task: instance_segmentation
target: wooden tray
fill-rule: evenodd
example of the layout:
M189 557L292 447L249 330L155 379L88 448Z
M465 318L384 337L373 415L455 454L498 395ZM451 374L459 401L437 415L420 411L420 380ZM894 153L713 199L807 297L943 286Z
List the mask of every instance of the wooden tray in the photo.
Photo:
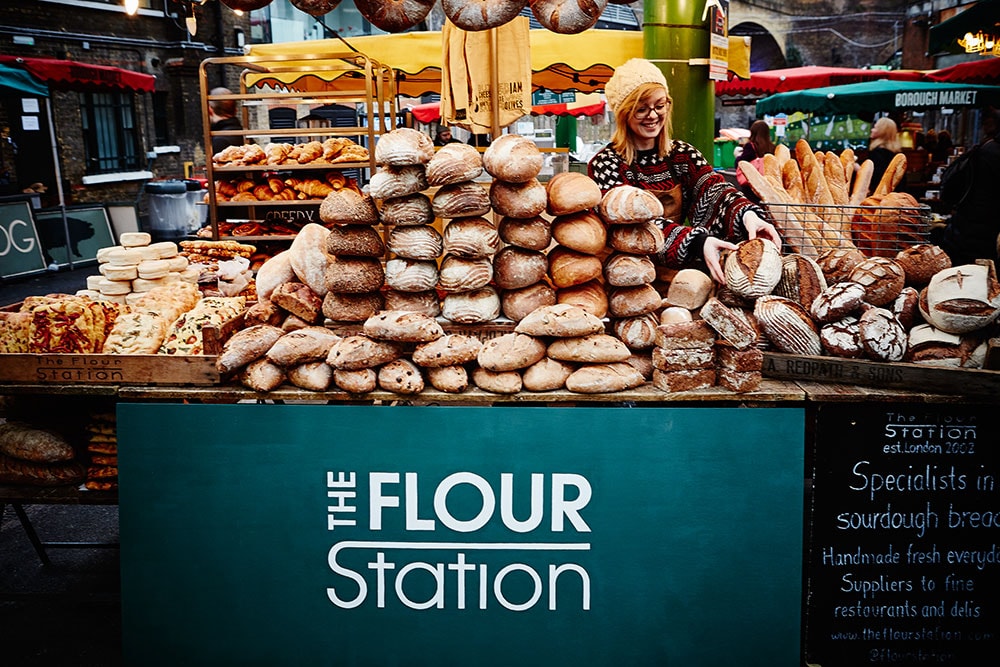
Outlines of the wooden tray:
M762 375L772 378L903 389L924 392L963 396L989 397L995 400L1000 396L1000 371L976 369L968 369L897 362L880 362L832 357L796 355L773 352L764 352Z

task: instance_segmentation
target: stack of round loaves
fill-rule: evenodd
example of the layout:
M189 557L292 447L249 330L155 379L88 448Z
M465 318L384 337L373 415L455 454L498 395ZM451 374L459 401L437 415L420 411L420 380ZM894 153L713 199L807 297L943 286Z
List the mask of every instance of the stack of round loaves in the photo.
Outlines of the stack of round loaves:
M411 128L399 128L383 135L376 145L375 158L380 168L370 181L369 189L371 196L380 202L380 218L388 233L388 249L391 254L385 265L384 308L388 310L405 310L436 316L440 309L436 288L438 280L438 260L442 251L442 240L439 232L430 225L434 218L429 197L423 191L428 188L427 165L434 156L434 147L429 137Z
M331 258L325 273L325 286L328 291L323 298L322 311L324 316L334 321L349 322L361 322L383 308L383 298L381 292L384 282L384 272L382 260L385 250L383 239L376 226L380 220L372 198L348 188L342 188L327 195L320 207L320 218L328 230L325 240L325 251Z
M547 260L544 252L551 240L550 223L541 215L547 208L547 190L537 178L543 165L543 156L532 139L514 134L506 134L494 141L483 154L484 168L494 179L490 187L489 198L493 211L500 219L498 231L502 240L508 244L497 252L493 259L494 282L499 289L503 314L515 322L519 321L535 308L556 303L556 293L547 280Z
M465 324L489 322L499 316L500 309L499 295L491 283L494 277L492 259L500 244L497 232L492 222L486 217L490 212L489 194L485 187L474 180L483 172L483 158L474 147L453 142L441 148L427 165L427 180L430 185L438 188L432 201L432 215L444 219L443 253L437 285L444 294L441 304L441 315L450 321Z
M150 234L145 232L124 232L119 237L120 245L100 249L97 253L99 275L87 276L87 288L78 292L79 295L108 300L127 305L155 287L179 280L194 283L198 282L200 271L190 265L187 258L180 255L178 245L171 241L152 243Z
M631 186L623 185L611 189L601 199L598 209L601 218L608 226L608 254L603 264L603 274L608 296L608 314L615 332L632 350L648 350L653 349L658 322L656 314L661 305L661 293L652 285L658 275L650 256L662 251L664 236L654 220L663 216L663 206L653 193Z

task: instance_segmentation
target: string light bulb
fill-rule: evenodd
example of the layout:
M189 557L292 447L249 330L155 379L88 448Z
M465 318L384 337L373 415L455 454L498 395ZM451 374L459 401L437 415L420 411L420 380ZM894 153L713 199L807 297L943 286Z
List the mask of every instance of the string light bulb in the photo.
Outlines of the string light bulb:
M136 15L139 5L139 0L124 0L124 8L127 15L132 16Z
M196 18L193 4L187 4L187 15L185 19L185 23L188 31L191 36L195 36L197 29L197 20Z

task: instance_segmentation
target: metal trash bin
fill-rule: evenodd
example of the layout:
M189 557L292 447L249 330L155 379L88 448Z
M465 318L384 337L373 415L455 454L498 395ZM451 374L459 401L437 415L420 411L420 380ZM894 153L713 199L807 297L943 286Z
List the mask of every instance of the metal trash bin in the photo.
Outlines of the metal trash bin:
M149 223L151 236L157 240L174 240L186 236L196 230L195 224L196 214L192 198L189 194L188 186L184 180L174 180L149 181L145 187L149 203Z

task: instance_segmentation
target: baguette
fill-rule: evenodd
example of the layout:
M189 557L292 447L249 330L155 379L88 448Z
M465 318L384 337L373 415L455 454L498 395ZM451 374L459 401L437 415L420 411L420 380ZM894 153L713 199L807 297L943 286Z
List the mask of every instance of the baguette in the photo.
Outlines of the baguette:
M868 196L868 192L874 168L874 163L870 160L865 160L860 166L855 177L849 200L850 206L858 206Z
M786 243L798 253L814 258L819 254L817 247L814 243L808 229L803 225L795 206L788 206L796 203L783 188L778 189L773 182L759 172L748 162L743 161L737 165L747 179L749 185L765 204L782 204L783 206L773 208L769 207L774 221Z
M883 196L894 191L905 175L907 164L906 156L902 153L898 153L892 159L875 190L873 196Z
M849 187L856 170L855 168L857 161L855 152L850 148L846 148L841 153L839 157L844 169L845 179Z
M774 156L778 159L779 166L783 168L786 163L791 159L791 155L790 150L786 144L779 144L775 146Z
M837 155L831 151L827 153L824 165L824 175L827 181L834 203L838 205L842 205L847 204L849 200L848 183L846 179L843 164Z
M763 161L763 174L773 181L776 180L777 184L783 189L781 173L781 167L778 158L772 154L765 154L762 159Z

